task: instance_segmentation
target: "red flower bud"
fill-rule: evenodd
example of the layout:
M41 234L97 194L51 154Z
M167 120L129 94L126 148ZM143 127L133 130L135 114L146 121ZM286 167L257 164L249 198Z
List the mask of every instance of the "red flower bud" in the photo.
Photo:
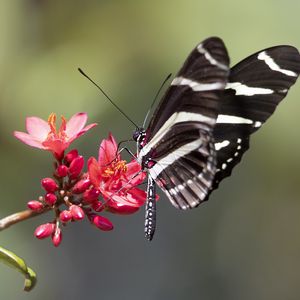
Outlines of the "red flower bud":
M41 184L42 186L46 191L51 193L55 192L58 188L58 186L56 182L51 178L45 178L41 180Z
M65 210L61 212L59 217L61 221L65 223L71 220L72 218L72 213L70 211L66 210Z
M43 239L49 236L53 233L55 229L55 225L52 223L45 223L47 224L43 224L37 227L34 233L35 236L39 239Z
M81 207L80 207L76 205L71 205L70 207L70 211L74 220L81 220L83 219L85 215L84 212Z
M43 203L40 202L35 200L31 200L33 201L29 201L27 204L27 207L32 210L38 212L42 210L44 206Z
M83 194L83 198L86 203L91 203L97 200L100 194L100 191L98 189L92 188L93 189L86 190Z
M102 202L96 201L98 202L94 202L92 205L93 210L97 212L101 212L104 208L105 207Z
M73 179L77 178L80 174L83 168L84 164L84 158L81 156L77 156L71 163L69 169L69 175L71 179Z
M98 215L94 215L92 219L93 224L98 228L104 231L109 231L113 229L113 223L112 225L111 221L104 217Z
M77 156L78 158L78 150L74 149L72 150L65 155L64 161L68 164L70 164Z
M85 192L89 187L91 184L90 180L88 179L83 179L79 181L75 184L75 185L72 190L73 193L78 194Z
M47 193L45 196L45 202L49 205L51 206L55 204L57 200L57 196L55 194L51 193Z
M58 227L57 226L52 236L52 242L55 247L58 247L60 244L62 240L62 233L60 228Z
M64 165L59 165L56 170L56 175L59 177L63 177L67 176L68 172L68 167Z

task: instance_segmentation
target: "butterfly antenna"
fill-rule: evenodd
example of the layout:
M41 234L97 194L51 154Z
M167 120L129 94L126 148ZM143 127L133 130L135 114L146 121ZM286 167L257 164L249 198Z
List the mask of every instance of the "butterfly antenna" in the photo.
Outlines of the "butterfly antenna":
M165 84L169 79L172 75L172 73L170 73L165 79L158 90L150 107L147 113L143 123L143 128L145 128L145 125L148 117L158 97L158 96L160 93L162 89Z
M139 126L128 117L113 101L104 91L100 86L96 83L85 73L84 72L81 68L78 68L78 71L91 82L99 89L102 93L110 102L124 117L128 120L137 128L139 128Z

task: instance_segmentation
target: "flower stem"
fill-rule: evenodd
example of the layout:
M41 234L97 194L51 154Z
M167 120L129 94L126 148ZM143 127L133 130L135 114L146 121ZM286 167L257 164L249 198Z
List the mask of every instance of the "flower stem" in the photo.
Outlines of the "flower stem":
M31 210L28 210L30 209L15 213L1 219L0 220L0 231L1 231L11 226L12 225L31 218L46 212L50 209L45 209L39 212L35 212Z

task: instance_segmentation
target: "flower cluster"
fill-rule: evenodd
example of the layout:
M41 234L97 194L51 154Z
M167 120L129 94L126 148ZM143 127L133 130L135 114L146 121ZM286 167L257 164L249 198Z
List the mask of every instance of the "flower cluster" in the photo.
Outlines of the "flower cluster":
M84 113L77 113L67 122L63 116L60 128L56 129L56 114L49 115L48 122L36 117L29 117L26 121L26 128L29 133L17 132L13 133L16 137L27 145L52 152L55 159L53 176L41 179L41 184L44 191L44 195L27 203L28 208L38 213L53 210L55 215L53 221L41 225L35 229L35 236L40 239L51 237L54 246L58 246L62 239L62 232L61 228L69 223L82 220L86 217L95 227L107 232L113 229L112 221L102 215L104 211L117 214L130 214L135 212L145 203L146 193L137 187L144 181L146 175L141 169L140 165L134 160L128 163L122 159L115 140L110 133L109 138L102 141L99 148L98 159L92 157L87 160L87 172L83 172L85 161L76 148L65 154L66 150L74 140L96 125L92 124L85 127L88 116Z

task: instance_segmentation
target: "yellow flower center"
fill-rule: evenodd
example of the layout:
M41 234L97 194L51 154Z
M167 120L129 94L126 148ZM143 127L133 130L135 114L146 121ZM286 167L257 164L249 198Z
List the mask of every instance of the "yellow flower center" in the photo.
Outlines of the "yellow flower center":
M60 130L57 130L56 125L56 115L55 113L51 113L48 118L48 123L50 127L50 131L48 135L48 139L50 137L63 140L68 137L67 136L65 132L66 128L66 120L64 116L61 116L61 125L59 129Z
M115 161L111 163L109 167L108 167L104 170L103 175L105 177L110 177L115 174L115 173L119 171L124 172L128 171L127 170L126 162L125 160L121 160L116 162Z

